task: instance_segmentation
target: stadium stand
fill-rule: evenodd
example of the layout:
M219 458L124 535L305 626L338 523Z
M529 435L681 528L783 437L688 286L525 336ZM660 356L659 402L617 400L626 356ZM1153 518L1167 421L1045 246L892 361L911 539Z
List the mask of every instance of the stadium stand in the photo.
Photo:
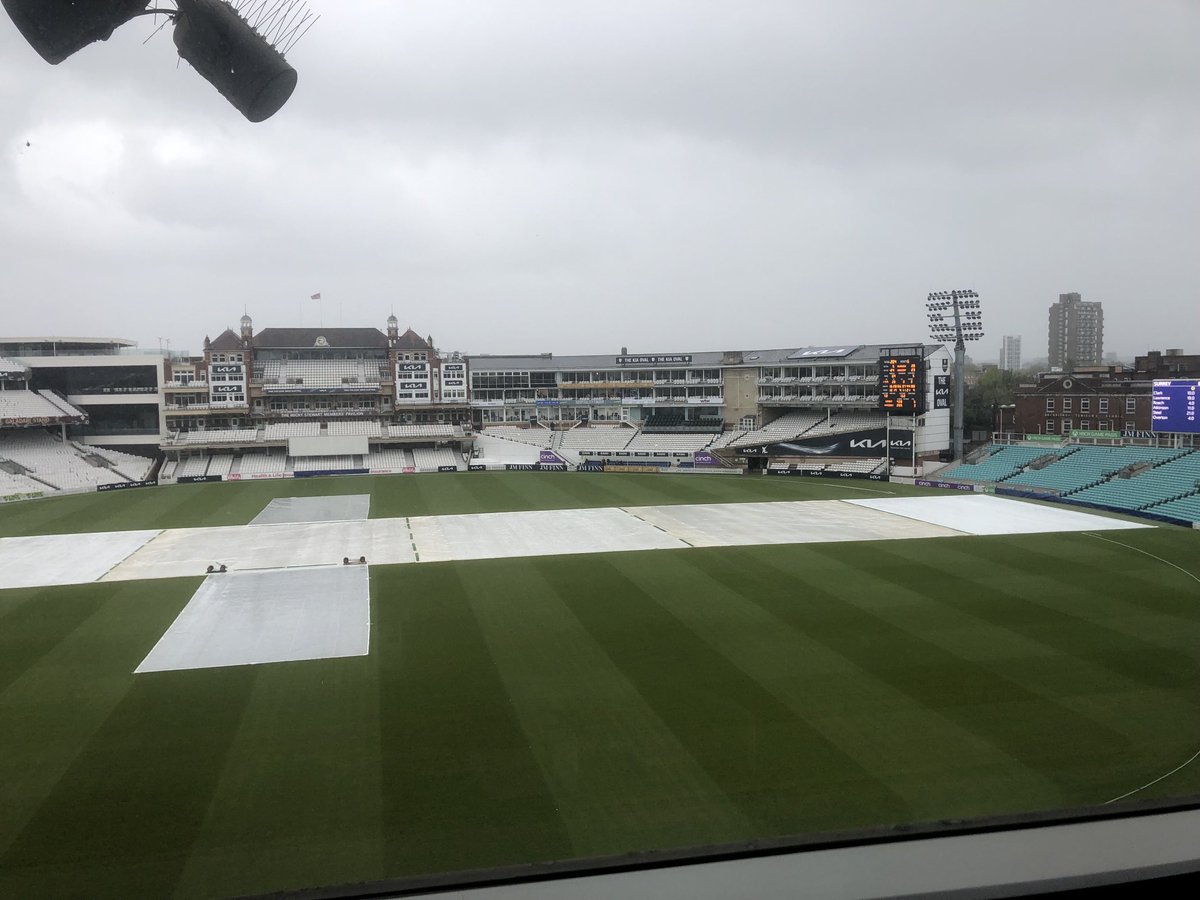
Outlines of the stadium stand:
M178 435L177 442L186 444L227 443L253 443L257 441L258 435L257 429L252 428L246 429L235 428L229 429L214 429L210 428L184 432Z
M370 452L366 461L366 465L371 468L402 468L412 466L414 462L404 449L392 447L380 447Z
M254 452L244 454L241 458L237 471L241 475L269 475L282 476L287 472L287 458L285 454L278 452Z
M132 480L112 469L108 461L90 453L84 454L75 445L61 441L44 431L35 429L6 433L0 446L0 458L17 464L21 469L20 473L53 489L76 490L103 484L111 484Z
M285 440L291 437L301 437L318 436L320 432L320 422L285 422L266 424L263 436L265 440Z
M1195 496L1200 487L1200 452L1192 452L1181 455L1179 451L1172 451L1175 457L1123 477L1119 474L1106 481L1079 491L1071 496L1074 500L1102 505L1110 508L1133 511L1146 509L1174 514L1172 510L1187 511L1197 501Z
M637 432L625 448L631 451L694 451L703 449L711 443L713 436L712 432L688 433L653 433Z
M255 366L254 378L261 379L264 391L271 392L294 391L296 387L331 389L340 388L378 388L381 376L379 361L355 360L292 360L272 359Z
M732 430L723 433L719 436L709 445L709 449L719 449L739 442L749 433L743 430Z
M464 437L461 428L453 425L439 424L435 425L387 425L388 436L392 437L427 438L447 438Z
M463 467L462 461L453 450L446 448L412 448L412 454L418 471L438 471L439 466L454 466L459 469Z
M350 435L357 436L364 435L370 437L382 437L382 430L379 421L334 421L327 424L327 433L331 435Z
M487 426L482 433L490 437L495 437L526 444L544 449L551 449L555 433L545 428L525 428L508 425Z
M563 434L560 446L565 450L623 450L636 434L636 430L625 427L591 426L589 427L576 427Z
M211 457L206 474L211 476L215 475L224 476L228 475L231 469L234 458L231 454L218 454Z
M1014 474L1005 480L1007 485L1048 490L1064 495L1098 484L1126 467L1139 463L1157 464L1179 455L1179 451L1133 446L1116 447L1089 446L1068 449L1060 458L1041 468L1034 468Z
M64 401L53 402L41 393L24 390L0 390L0 418L52 418L56 420L65 415L82 416L81 412Z
M792 411L787 413L758 429L744 433L734 446L750 446L791 440L808 431L818 424L825 421L826 417L825 413Z
M1033 462L1045 458L1057 457L1069 452L1069 448L1058 448L990 445L981 459L972 463L961 463L937 473L940 480L976 482L997 482L1011 477Z
M293 472L330 470L331 471L361 468L361 457L349 455L331 455L329 456L320 456L298 457L292 459L292 468Z
M83 455L94 454L111 463L115 470L132 481L140 481L148 479L153 468L154 461L149 458L119 451L75 443L76 450Z

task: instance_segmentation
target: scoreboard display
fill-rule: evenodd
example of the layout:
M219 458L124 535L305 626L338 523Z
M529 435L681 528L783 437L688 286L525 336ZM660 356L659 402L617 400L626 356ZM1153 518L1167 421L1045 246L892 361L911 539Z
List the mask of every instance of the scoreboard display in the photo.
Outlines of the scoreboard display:
M1157 380L1153 382L1152 403L1152 430L1158 432L1188 433L1195 434L1200 433L1200 418L1197 411L1200 406L1200 380Z
M880 408L889 413L914 414L921 415L924 411L924 359L920 356L884 356L879 359L880 380L879 384Z

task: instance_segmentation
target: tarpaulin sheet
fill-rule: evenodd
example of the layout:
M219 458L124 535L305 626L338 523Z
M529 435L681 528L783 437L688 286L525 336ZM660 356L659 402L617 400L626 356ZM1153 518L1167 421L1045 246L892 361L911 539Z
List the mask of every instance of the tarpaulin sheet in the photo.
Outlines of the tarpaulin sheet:
M369 518L370 494L328 496L275 498L251 521L250 525L264 525L362 520Z
M369 602L369 573L366 566L344 566L314 569L210 575L136 670L140 673L367 655L369 648L370 619Z

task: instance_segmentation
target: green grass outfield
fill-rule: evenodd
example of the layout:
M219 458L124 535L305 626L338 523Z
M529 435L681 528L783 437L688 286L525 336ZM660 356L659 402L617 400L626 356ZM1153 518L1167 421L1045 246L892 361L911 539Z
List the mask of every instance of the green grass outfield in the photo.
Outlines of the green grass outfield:
M0 591L0 896L195 897L238 895L448 870L1100 803L1161 776L1200 749L1200 584L1136 548L1200 574L1200 532L1166 528L1077 534L702 549L372 567L372 653L362 658L131 675L201 582L198 578ZM546 473L482 473L191 485L0 506L0 532L7 535L248 522L272 496L372 492L372 516L644 504L865 497L856 487L920 494L898 486L799 479ZM1200 761L1136 796L1200 793Z

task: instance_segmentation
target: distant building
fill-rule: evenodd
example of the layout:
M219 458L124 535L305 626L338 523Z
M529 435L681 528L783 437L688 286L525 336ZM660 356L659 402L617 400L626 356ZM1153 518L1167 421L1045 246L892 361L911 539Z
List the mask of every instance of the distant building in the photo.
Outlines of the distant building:
M1052 434L1066 436L1073 430L1120 432L1130 436L1151 433L1151 383L1141 375L1118 366L1107 367L1089 367L1086 371L1040 373L1037 383L1020 385L1016 391L1015 430L1026 434Z
M1164 351L1148 351L1147 355L1135 357L1134 369L1138 377L1146 380L1161 379L1200 379L1200 355L1185 355L1181 349L1168 349Z
M1002 339L1002 344L999 361L999 368L1003 371L1016 371L1020 369L1021 363L1021 336L1004 335Z
M1101 302L1083 301L1079 293L1059 294L1059 301L1051 306L1049 312L1048 349L1049 364L1052 369L1069 370L1077 366L1101 365L1103 361L1103 312Z

